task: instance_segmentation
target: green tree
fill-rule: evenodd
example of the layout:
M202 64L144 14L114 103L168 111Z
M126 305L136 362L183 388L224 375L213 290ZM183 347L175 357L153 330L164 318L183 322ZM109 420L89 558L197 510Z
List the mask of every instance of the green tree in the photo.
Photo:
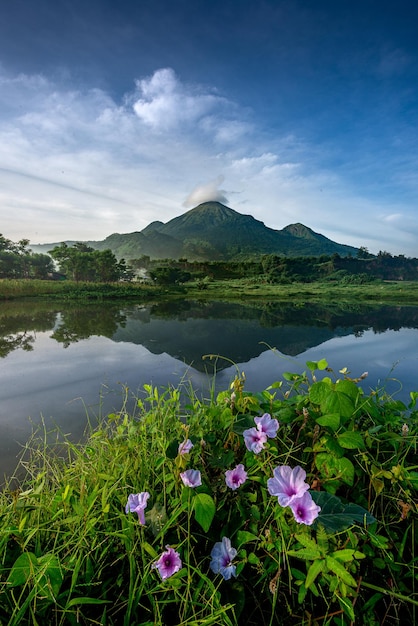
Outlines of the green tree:
M164 285L170 285L182 283L187 282L191 276L189 272L186 272L176 267L158 267L154 269L150 272L150 275L153 280L159 284Z
M98 251L81 242L77 242L74 246L68 246L65 242L55 247L50 253L58 264L62 272L69 278L77 282L81 281L94 282L115 282L130 275L122 258L119 262L111 250Z

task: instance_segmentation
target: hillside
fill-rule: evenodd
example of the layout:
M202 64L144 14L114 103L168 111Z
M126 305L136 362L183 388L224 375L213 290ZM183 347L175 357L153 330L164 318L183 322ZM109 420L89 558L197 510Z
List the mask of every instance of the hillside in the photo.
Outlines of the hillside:
M301 224L292 224L281 230L272 229L250 215L244 215L218 202L205 202L166 223L154 221L141 231L125 234L114 233L102 241L89 241L85 243L98 250L111 249L118 258L133 259L145 255L153 259L170 258L177 259L182 257L192 260L235 260L267 254L290 256L315 256L337 253L341 256L357 255L357 248L337 243ZM44 252L53 248L56 244L44 244L40 246L31 246L34 251Z

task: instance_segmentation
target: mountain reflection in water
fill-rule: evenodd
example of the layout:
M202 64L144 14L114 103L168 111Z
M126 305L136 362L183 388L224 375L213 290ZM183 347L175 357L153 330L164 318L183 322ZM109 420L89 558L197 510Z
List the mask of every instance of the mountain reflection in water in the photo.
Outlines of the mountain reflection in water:
M404 401L408 401L408 392L417 389L418 307L370 306L343 303L325 307L317 304L260 302L249 304L183 301L148 305L109 303L92 304L33 302L0 303L0 372L2 383L0 391L0 475L16 465L17 441L24 443L30 434L29 416L36 424L41 414L47 419L53 419L65 431L77 438L82 434L86 421L86 410L103 414L121 408L122 385L128 385L133 394L147 383L164 386L189 380L197 391L207 392L216 366L218 390L227 388L238 369L246 373L248 390L259 390L280 379L283 371L303 371L306 360L325 358L336 371L346 365L356 377L366 370L370 371L366 385L373 387L392 377L400 378L393 387ZM225 358L209 359L204 355L218 355Z

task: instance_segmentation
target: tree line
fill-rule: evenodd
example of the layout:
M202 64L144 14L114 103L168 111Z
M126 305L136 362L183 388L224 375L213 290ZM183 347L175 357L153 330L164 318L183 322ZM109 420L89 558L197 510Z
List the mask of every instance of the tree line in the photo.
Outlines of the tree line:
M366 248L360 248L357 257L341 257L338 253L313 257L288 257L271 254L261 256L257 259L250 259L246 261L189 261L185 259L174 260L170 259L160 260L152 260L146 256L130 261L134 269L145 268L152 280L160 284L171 284L196 280L206 281L211 280L252 279L271 284L289 284L293 282L336 282L344 284L361 284L376 280L418 280L418 258L408 258L403 255L394 256L384 250L375 255L370 254Z
M32 278L45 279L53 272L54 268L53 260L48 254L34 253L29 249L29 239L22 239L16 243L6 238L0 234L0 278L16 279L19 278Z
M185 258L152 260L145 255L126 263L125 259L118 259L110 249L99 251L81 242L70 246L65 243L56 246L47 254L34 253L29 249L29 239L23 239L15 243L0 234L0 278L32 278L45 279L59 276L77 282L97 282L106 283L131 280L136 276L147 276L154 284L173 285L194 280L201 281L202 289L209 280L252 279L271 284L288 284L295 282L333 281L345 284L359 284L377 280L418 280L418 258L408 258L403 255L394 256L384 250L375 255L370 254L366 248L360 248L356 257L342 257L337 253L312 257L288 257L272 254L263 255L243 261L190 261Z
M84 281L87 282L100 282L104 283L115 282L122 280L129 280L133 278L133 272L126 264L124 259L118 260L111 250L107 249L102 251L96 250L82 242L78 242L72 246L62 243L51 250L50 255L57 263L60 270L67 278L76 282Z
M65 278L78 282L82 281L89 282L101 282L106 283L132 279L134 274L131 268L127 267L124 259L118 260L111 250L98 251L81 242L69 247L66 242L54 247L48 254L34 253L29 249L29 239L22 239L16 243L0 235L0 278L15 279L32 279Z

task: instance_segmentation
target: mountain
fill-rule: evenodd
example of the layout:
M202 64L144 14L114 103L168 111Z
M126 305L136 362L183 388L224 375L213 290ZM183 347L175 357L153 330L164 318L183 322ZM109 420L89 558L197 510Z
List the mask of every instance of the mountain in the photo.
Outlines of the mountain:
M111 249L118 258L132 259L146 255L152 259L173 258L186 258L190 260L240 260L265 254L272 254L288 256L317 256L337 253L341 256L356 256L358 248L337 243L301 224L292 224L280 230L272 229L250 215L244 215L218 202L205 202L166 223L154 221L141 231L125 234L112 234L102 241L89 241L85 243L98 250ZM40 246L31 246L34 251L46 251L58 244L44 244Z

